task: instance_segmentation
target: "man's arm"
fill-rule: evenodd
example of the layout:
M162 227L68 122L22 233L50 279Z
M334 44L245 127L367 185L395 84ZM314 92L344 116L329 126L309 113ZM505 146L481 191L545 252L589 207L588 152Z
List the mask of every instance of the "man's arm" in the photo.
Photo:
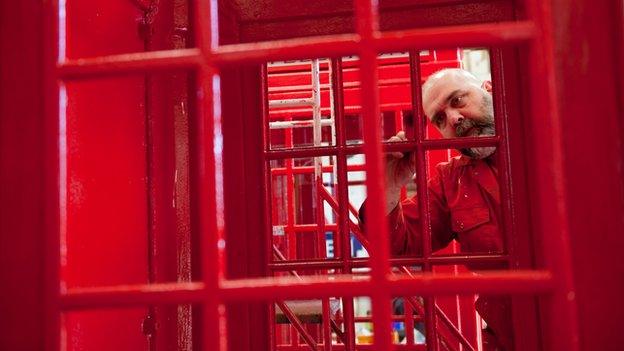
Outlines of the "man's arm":
M389 226L389 232L391 236L391 250L393 255L402 255L410 253L409 247L413 247L412 242L414 237L408 234L408 228L417 220L418 214L418 209L414 210L414 206L417 202L407 201L403 204L400 204L400 199L401 189L413 179L415 171L415 164L411 153L393 152L386 155L385 174L386 178L385 189L386 200L385 213L387 217ZM367 216L366 205L366 200L362 205L359 212L360 227L365 235L367 235L365 228L365 220ZM394 142L407 141L405 134L402 130L387 141ZM405 218L410 219L410 225L406 226Z
M386 212L392 255L398 256L403 255L422 255L422 228L417 196L400 202L401 188L413 180L415 166L414 161L410 154L404 154L400 152L388 153L386 160ZM430 207L432 235L432 250L435 251L444 247L455 237L450 228L450 216L443 197L440 178L440 174L436 174L429 184L428 189L430 196ZM365 235L367 235L364 225L367 217L365 201L360 209L360 226ZM399 132L396 136L392 137L389 141L406 141L404 132Z
M415 172L415 162L412 153L393 152L387 154L385 171L386 181L385 187L386 199L386 210L385 214L387 215L396 208L400 200L401 189L413 179ZM401 131L389 139L390 142L394 142L407 141L404 131Z
M387 214L388 232L390 237L391 255L396 256L404 256L408 255L423 256L423 234L420 213L417 196L410 198L398 203L391 212ZM430 199L430 205L429 205L431 225L431 245L432 253L447 246L455 237L450 226L450 214L448 210L444 205L435 187L436 181L431 181L428 188ZM368 215L366 211L366 200L362 205L359 212L360 228L365 236L369 235L365 227L366 219Z

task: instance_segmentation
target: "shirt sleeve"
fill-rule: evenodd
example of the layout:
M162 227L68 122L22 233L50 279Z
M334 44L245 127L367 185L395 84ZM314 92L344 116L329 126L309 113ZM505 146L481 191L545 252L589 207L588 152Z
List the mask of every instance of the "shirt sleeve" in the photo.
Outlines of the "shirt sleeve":
M452 229L451 222L451 216L449 207L444 196L444 183L440 166L436 167L437 173L430 180L428 184L429 198L429 206L432 235L432 250L436 251L447 246L456 236Z
M394 256L422 256L423 252L423 239L420 213L418 203L418 198L415 196L399 203L387 216L388 230L390 237L391 254ZM454 235L450 227L450 214L444 200L441 183L437 174L436 177L429 182L429 189L430 203L429 208L431 215L432 243L432 251L436 251L446 246L454 239ZM359 212L360 227L365 237L369 235L365 229L366 207L366 200L362 205Z

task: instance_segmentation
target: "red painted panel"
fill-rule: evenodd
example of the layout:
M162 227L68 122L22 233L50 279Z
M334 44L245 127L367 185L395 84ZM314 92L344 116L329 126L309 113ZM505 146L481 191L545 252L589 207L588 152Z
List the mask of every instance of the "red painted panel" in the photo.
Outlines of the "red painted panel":
M136 76L67 84L67 232L65 242L67 249L63 277L68 286L88 286L148 282L147 212L145 101L146 86L143 76ZM139 35L138 24L142 12L131 2L85 1L68 0L66 16L67 57L85 57L109 54L143 51L144 44ZM68 350L146 349L147 339L141 332L141 325L147 309L133 309L124 311L110 311L105 313L87 312L66 315L65 323Z
M143 77L129 77L67 84L67 232L65 241L67 252L62 273L67 287L143 283L148 280L147 253L147 203L144 102L146 97ZM66 322L70 350L108 350L107 346L97 341L110 336L108 331L112 325L120 329L114 339L132 349L144 349L145 338L139 331L145 311L141 309L125 313L86 313L67 317ZM89 345L89 349L80 346Z
M116 350L122 351L139 350L148 350L148 339L143 335L142 326L143 319L147 312L146 308L136 308L138 309L120 310L109 310L76 312L65 314L67 350L83 351Z
M46 130L52 125L44 120L43 86L44 82L44 63L42 57L44 45L44 27L40 2L26 1L0 1L0 132L0 286L0 310L2 314L0 321L0 350L41 350L45 345L45 326L55 322L46 318L45 307L47 291L45 285L45 233L55 228L53 223L44 221L44 212L52 210L46 206L54 203L47 191L55 190L54 170L46 167L55 150L47 148L53 140L46 137Z
M553 1L553 12L560 14L554 18L555 30L555 52L565 54L554 57L558 68L557 84L561 109L563 150L566 161L562 172L568 204L573 269L578 307L581 346L583 350L617 351L624 345L624 334L621 330L621 319L624 314L624 304L619 303L624 289L624 262L622 258L624 218L624 118L624 84L624 4L620 1L607 1L595 3L587 1L577 1L567 5Z
M68 287L138 283L146 282L147 277L146 243L147 223L144 104L144 80L140 77L129 77L67 84L67 145L68 149L67 162L68 175L67 186L67 262L64 276Z
M67 58L91 57L95 56L143 51L143 41L139 34L139 23L142 17L142 11L131 1L117 1L97 0L91 1L67 0L66 9Z

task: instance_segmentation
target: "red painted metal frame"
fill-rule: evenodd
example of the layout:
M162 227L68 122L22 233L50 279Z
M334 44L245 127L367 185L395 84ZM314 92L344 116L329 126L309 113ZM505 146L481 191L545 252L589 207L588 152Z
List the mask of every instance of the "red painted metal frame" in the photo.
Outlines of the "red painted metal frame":
M269 97L271 91L278 91L283 92L299 90L303 92L296 98L307 98L310 93L310 86L306 79L309 77L309 68L306 64L296 65L289 64L288 66L272 66L269 72L273 74L283 72L287 72L288 76L281 79L269 75L268 79L270 86L264 90L269 92ZM284 270L285 268L306 270L312 268L337 268L341 265L339 261L347 262L347 266L357 266L356 261L352 260L347 260L348 254L337 260L318 259L320 260L301 259L291 256L291 260L288 262L275 246L271 248L279 261L268 265L274 271ZM295 253L294 247L296 238L295 233L302 232L308 232L312 230L318 230L323 227L336 234L338 227L336 224L330 225L324 224L323 214L317 214L317 224L300 224L298 225L293 223L294 214L292 212L295 206L289 205L287 208L287 224L284 229L287 240L289 256ZM294 174L312 174L314 171L314 167L300 166L293 166L292 160L286 160L288 167L272 167L271 172L272 176L281 175L285 175L288 180L287 184L292 184L292 178ZM457 329L450 320L437 305L435 317L440 320L450 332L452 337L456 338L462 345L468 349L473 349L470 344ZM343 102L344 88L358 83L358 75L350 77L351 81L348 83L342 83L342 79L336 82L332 79L332 91L340 95L338 106L335 106L336 115L347 109ZM397 110L392 110L394 127L393 134L403 129L403 114L402 109L410 109L412 105L417 106L411 102L419 97L417 96L407 101L400 103L401 109ZM340 206L324 188L319 186L321 198L317 203L321 204L321 201L326 201L336 213L341 213L341 209L351 208L350 204ZM279 107L273 109L269 115L269 120L291 120L292 114L296 113L291 111L285 112L280 112ZM413 329L408 329L407 332L410 345L414 344L413 324L415 319L420 320L422 317L411 317L411 313L406 313L404 317L406 325L411 325ZM462 64L457 60L447 60L449 61L431 62L427 64L429 70L432 63L436 70L442 67L456 67ZM378 58L378 62L389 68L394 64L405 64L406 58ZM400 71L393 71L392 77L402 77L408 75L414 83L423 80L418 78L418 72L413 72L410 75L409 69L404 72ZM370 251L370 245L366 239L361 235L357 226L349 221L349 226L366 249ZM284 131L286 143L283 147L289 149L293 149L292 131L286 128ZM411 306L415 309L419 311L420 316L424 316L424 311L422 307L414 298L408 296L406 298ZM418 91L419 88L413 89L410 88L410 78L398 78L394 84L400 83L405 85L405 89L411 92ZM360 112L359 100L351 99L348 107L356 111ZM362 165L346 165L347 171L360 171L366 168ZM470 258L466 257L462 258L459 262L464 263L468 261L473 261L481 259L471 255ZM298 113L303 118L309 118L309 109L303 109ZM292 191L294 190L287 187L286 192L288 198L287 203L293 200ZM330 166L324 166L322 169L324 173L331 173L334 167ZM340 252L340 244L339 240L342 236L338 234L336 242L335 250ZM283 95L273 95L273 99L286 98L292 98L291 96L282 94ZM368 265L368 259L359 260L360 267L364 267ZM366 321L370 322L371 317L357 317L356 321ZM348 67L357 66L357 61L346 61ZM342 61L337 59L331 64L334 68L339 63L343 68ZM337 183L340 185L346 184L351 185L355 183L344 180ZM291 338L291 348L298 345L295 338ZM304 338L310 347L317 347L314 343L310 342L308 338ZM345 134L342 129L342 124L339 125L339 134ZM277 349L289 349L284 345L278 345ZM474 316L471 305L466 315L469 316L471 311ZM412 275L404 265L400 268ZM406 198L406 192L404 188L402 192L402 197ZM340 140L337 146L344 146L344 142ZM273 210L277 208L275 200L272 205ZM445 334L441 334L439 338L444 338L447 343ZM344 191L346 194L346 189L341 186L339 191ZM323 323L324 328L329 327L329 323ZM291 274L297 275L296 271L290 270ZM352 214L357 215L357 211L352 209ZM434 257L434 262L442 263ZM321 64L321 67L329 68L325 65ZM421 54L415 52L415 55L422 56ZM411 68L415 67L412 61ZM323 81L330 82L327 78ZM428 57L429 61L434 57ZM324 248L320 247L321 253ZM329 319L324 316L325 321ZM388 107L384 107L385 112ZM419 263L424 262L419 259ZM435 54L428 56L437 56ZM341 150L339 147L339 156ZM453 255L457 259L457 255ZM350 319L351 314L348 315Z
M199 191L197 212L199 222L201 255L200 260L205 293L202 305L203 328L200 339L202 348L208 350L219 350L224 348L226 344L219 307L220 302L218 298L219 282L224 277L224 262L219 251L219 245L223 238L223 212L221 154L222 156L222 137L220 127L220 103L218 75L214 66L207 62L199 68L197 83L198 114L197 137L196 142L198 147L195 180ZM218 32L214 29L217 22L217 1L197 1L194 8L195 41L202 54L208 56L218 44Z
M346 137L344 109L344 94L341 88L343 84L342 67L342 61L335 58L331 60L332 70L332 84L334 84L332 91L334 100L336 131L336 144L343 149L346 145ZM348 258L351 254L351 250L349 209L345 206L340 206L338 216L339 220L338 227L338 233L343 233L337 237L338 247L342 258L340 267L343 274L351 274L352 272ZM348 351L355 348L355 324L353 323L354 309L353 299L349 296L342 299L343 316L345 316L343 332L343 344ZM348 203L348 178L347 174L348 168L347 157L341 148L337 156L338 204L344 204Z
M59 10L57 1L48 1L44 9L44 28L49 31L51 37L44 39L44 78L43 87L44 95L45 131L47 153L45 158L46 178L45 189L48 196L46 205L44 247L45 264L44 287L45 294L44 309L44 316L47 321L44 328L44 345L48 345L52 351L61 350L61 300L62 296L61 285L61 239L66 229L66 223L64 214L66 210L66 197L62 190L62 184L66 179L66 144L61 142L66 127L61 116L61 97L60 86L55 73L57 62L63 58L58 46L61 39L59 31Z
M424 273L413 278L391 277L386 223L384 217L372 217L367 228L378 235L371 236L371 278L334 276L332 280L318 277L307 278L303 281L284 278L272 278L229 281L223 279L223 262L219 249L223 232L222 184L218 66L317 56L337 56L356 52L360 56L362 70L372 74L362 76L362 90L368 98L363 100L364 132L369 208L370 212L383 213L384 178L380 128L377 122L379 114L376 68L378 51L401 50L415 46L506 45L533 39L537 33L532 22L505 23L379 34L377 2L371 1L356 1L357 35L335 36L294 41L280 41L261 44L244 44L218 47L216 28L216 1L196 2L194 11L197 49L156 53L141 53L67 62L57 56L57 40L50 41L46 55L48 65L46 89L52 98L45 104L50 135L58 135L63 127L56 124L60 119L58 80L81 79L95 76L147 72L175 67L193 67L198 75L198 123L195 127L197 150L194 178L198 190L196 219L200 224L202 282L108 287L61 291L59 272L60 232L63 226L63 198L52 208L50 231L46 237L47 318L46 339L51 350L61 349L59 320L61 312L76 309L147 305L158 303L201 303L203 323L201 347L207 350L223 350L225 344L220 304L229 301L269 301L280 299L350 296L355 292L372 297L375 332L374 350L391 350L390 321L390 298L395 295L410 295L415 291L426 296L448 293L469 293L480 292L525 294L550 293L546 313L550 350L578 350L578 343L567 237L565 202L553 203L546 200L564 197L561 181L544 171L544 185L538 193L544 200L537 204L542 215L540 231L545 251L551 254L544 260L548 270L489 272L479 276L468 274L449 275ZM553 74L553 58L549 9L547 4L528 1L531 17L542 31L533 44L533 57L540 57L532 67L531 77L547 77L551 85L542 86L536 79L531 80L534 94L533 119L549 114L551 123L540 118L543 128L537 132L536 146L553 152L535 154L538 164L562 167L562 155ZM418 188L425 189L425 142L422 129L415 144L407 143L397 148L416 147L418 154ZM51 143L50 168L54 174L50 178L64 180L63 144ZM57 39L59 3L47 2L47 27ZM343 167L347 148L342 144L333 149ZM454 146L475 141L467 140L460 142L439 141L429 143L433 146ZM300 153L283 151L280 156L300 157ZM430 241L425 240L425 257L431 252ZM429 228L423 226L425 239L431 237ZM433 303L428 303L428 315L433 316ZM346 253L348 238L343 238L342 249ZM421 209L426 210L427 202L422 196ZM353 337L352 331L346 330L347 340ZM434 330L428 330L428 337L434 336ZM343 269L348 273L351 267L344 265ZM497 144L500 140L493 138L490 142Z
M549 297L544 299L545 305L543 310L546 332L544 341L548 349L578 351L579 347L579 336L577 311L574 304L575 294L572 272L566 202L563 179L559 174L537 170L533 175L542 181L537 182L538 212L543 217L539 219L539 232L542 242L544 266L552 272L556 288ZM535 131L534 141L536 165L550 165L555 169L564 169L561 129L564 117L560 116L555 84L556 80L554 61L555 57L551 7L549 2L541 2L534 0L526 0L528 15L542 31L542 35L533 40L530 47L530 55L533 59L530 66L529 83L531 93L531 117L542 123L542 127ZM555 203L547 199L559 199ZM547 149L551 152L539 152ZM567 337L557 337L563 334ZM542 116L549 116L545 120Z
M380 115L377 86L377 52L372 48L373 39L378 31L378 9L376 3L359 1L355 3L356 29L361 38L361 47L358 53L360 58L362 71L371 73L362 75L361 82L364 99L362 105L364 152L367 162L367 174L366 181L369 203L368 212L373 213L385 213L384 158L380 145L381 135L380 127L377 121ZM388 261L389 257L389 247L387 221L384 216L373 216L367 226L367 231L378 234L370 237L371 243L375 250L369 253L371 260L371 281L379 288L371 295L373 324L375 331L374 344L375 348L381 351L390 350L391 346L390 319L389 312L391 308L390 301L392 297L387 290L383 289L390 270Z

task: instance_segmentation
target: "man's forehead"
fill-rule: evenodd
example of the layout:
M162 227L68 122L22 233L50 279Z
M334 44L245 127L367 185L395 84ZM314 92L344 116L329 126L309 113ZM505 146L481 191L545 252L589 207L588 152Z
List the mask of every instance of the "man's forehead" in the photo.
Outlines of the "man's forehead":
M474 81L467 76L463 76L457 72L451 71L453 72L438 72L431 76L429 86L423 93L423 107L427 116L431 117L431 116L444 101L456 91L467 89L471 86L478 87L478 82Z
M425 111L428 115L442 103L454 92L466 86L465 82L452 75L446 75L439 77L435 77L433 82L424 93L423 98L423 103Z
M469 83L467 79L453 72L448 73L436 76L437 75L432 76L431 84L425 95L435 96L445 92L465 88Z

